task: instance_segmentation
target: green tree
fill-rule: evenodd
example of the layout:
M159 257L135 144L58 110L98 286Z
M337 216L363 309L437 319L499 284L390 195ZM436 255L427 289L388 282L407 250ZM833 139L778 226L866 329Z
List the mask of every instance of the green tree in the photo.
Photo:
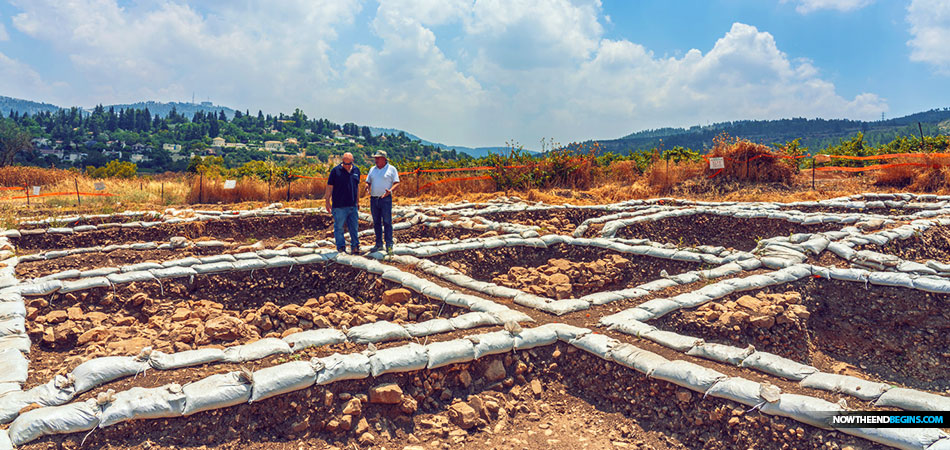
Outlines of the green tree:
M32 148L31 135L19 126L11 119L0 119L0 166L4 166L11 165L18 154Z

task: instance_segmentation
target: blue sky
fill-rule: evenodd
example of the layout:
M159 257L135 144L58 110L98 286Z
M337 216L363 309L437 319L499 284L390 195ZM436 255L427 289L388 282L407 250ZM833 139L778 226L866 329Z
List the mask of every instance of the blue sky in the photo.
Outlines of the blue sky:
M290 112L299 107L311 116L409 131L430 140L457 145L492 146L514 141L534 148L543 137L558 142L617 137L642 129L712 123L726 120L813 117L875 120L950 105L950 0L706 0L702 1L556 0L285 0L279 2L216 0L189 2L178 0L0 0L0 94L63 105L87 106L148 100L165 101L207 100L239 109Z

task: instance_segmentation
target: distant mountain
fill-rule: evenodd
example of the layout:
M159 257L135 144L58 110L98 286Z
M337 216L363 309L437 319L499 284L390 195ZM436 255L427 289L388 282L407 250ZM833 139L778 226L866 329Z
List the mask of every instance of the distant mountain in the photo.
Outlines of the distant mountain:
M0 96L0 111L5 117L9 116L11 111L16 111L21 114L28 113L31 115L42 112L54 112L62 108L55 105L14 98L10 97Z
M749 120L717 123L711 125L686 128L666 128L636 132L618 139L596 141L604 152L627 153L634 151L649 150L662 146L665 150L679 145L696 150L711 149L715 136L725 133L732 137L742 138L765 144L783 143L796 139L812 152L837 144L843 139L849 139L859 132L864 133L865 141L871 145L880 145L900 136L918 136L921 131L926 135L944 134L950 131L950 108L941 108L883 121L870 121L810 119Z
M113 106L116 110L125 109L143 109L148 108L151 114L166 117L173 107L181 114L191 117L197 111L218 113L223 110L229 118L234 116L234 109L218 105L214 105L210 102L194 103L173 102L167 103L150 101L129 104L102 105L107 109ZM60 109L69 109L60 106L9 97L0 96L0 113L7 117L12 110L21 113L28 113L32 115L41 112L54 112ZM92 108L82 108L88 112Z
M370 127L371 133L375 136L383 134L390 134L397 135L404 132L406 137L412 140L417 140L426 145L431 145L444 150L448 150L453 149L457 152L464 153L474 158L484 157L491 153L502 153L509 150L507 146L489 147L481 147L473 148L469 147L448 145L429 141L402 130L391 128ZM530 152L537 153L536 151L528 149L524 149Z
M144 109L148 108L151 114L166 117L173 108L180 114L190 117L199 111L206 113L212 112L216 114L223 110L229 118L234 116L235 110L224 106L214 105L210 102L195 103L173 102L166 103L151 101L128 104L103 105L106 108L112 107L117 110L122 109Z

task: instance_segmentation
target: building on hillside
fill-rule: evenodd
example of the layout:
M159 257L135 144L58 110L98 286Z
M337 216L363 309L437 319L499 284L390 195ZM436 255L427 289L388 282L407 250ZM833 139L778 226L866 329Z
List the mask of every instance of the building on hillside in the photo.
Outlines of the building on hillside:
M332 130L331 133L333 137L342 137L343 135L343 133L339 130Z
M224 146L226 148L233 148L238 149L247 148L247 145L243 143L225 143Z
M54 157L58 159L63 159L63 154L62 150L53 149L47 148L43 148L38 150L40 155L45 156L50 156Z
M182 148L181 144L171 144L165 143L167 144L163 144L163 150L167 151L171 153L177 153L181 152Z
M284 143L287 145L298 145L298 140L295 138L292 137L284 139Z
M134 163L138 163L150 161L150 158L144 155L140 154L132 154L134 155L130 155L130 161Z
M226 143L225 139L221 137L216 137L212 139L212 142L211 146L214 147L224 147Z
M265 150L273 152L278 151L284 151L284 144L280 141L265 141L264 146Z

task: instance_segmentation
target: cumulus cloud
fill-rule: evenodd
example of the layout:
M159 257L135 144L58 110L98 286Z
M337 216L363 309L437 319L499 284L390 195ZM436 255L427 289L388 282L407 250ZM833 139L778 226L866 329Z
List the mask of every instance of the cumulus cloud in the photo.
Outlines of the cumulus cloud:
M782 0L783 4L792 1L798 4L795 10L801 14L805 14L820 10L834 10L842 12L847 12L860 9L870 4L874 0Z
M9 36L3 23L0 23L0 42L9 40Z
M931 64L941 73L950 74L950 23L950 3L942 0L913 0L908 7L906 19L910 26L909 30L913 38L907 43L911 48L910 60Z

